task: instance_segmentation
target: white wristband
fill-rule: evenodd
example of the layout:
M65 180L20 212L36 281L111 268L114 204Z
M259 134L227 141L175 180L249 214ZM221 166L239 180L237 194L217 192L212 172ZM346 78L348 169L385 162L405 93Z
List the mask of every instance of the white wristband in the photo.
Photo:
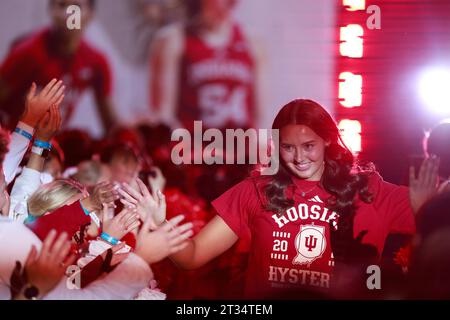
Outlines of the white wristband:
M40 156L43 154L44 149L39 147L33 146L32 145L31 152L36 154Z

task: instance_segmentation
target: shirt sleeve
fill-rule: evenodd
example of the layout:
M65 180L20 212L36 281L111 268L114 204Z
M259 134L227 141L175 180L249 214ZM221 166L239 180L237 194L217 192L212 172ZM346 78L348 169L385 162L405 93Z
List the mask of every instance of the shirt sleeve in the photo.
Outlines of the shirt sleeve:
M11 136L11 140L9 146L9 150L5 157L3 164L3 168L6 182L8 184L13 180L16 174L18 168L28 148L30 141L29 139L19 133L13 132ZM34 129L28 125L20 121L16 127L32 135L34 134Z
M230 189L218 198L212 202L213 206L221 218L222 218L238 237L242 238L249 234L250 223L252 215L256 212L261 205L258 198L256 187L251 179L246 179Z
M396 233L413 234L415 231L415 217L409 201L409 191L408 187L395 185L384 181L378 174L373 174L370 178L370 190L374 195L374 200L373 204L375 208L382 216L388 229L388 233Z
M28 215L27 202L29 197L38 189L41 184L40 175L41 174L39 171L25 167L20 175L16 180L12 189L10 197L10 208L9 217L12 219L23 223Z

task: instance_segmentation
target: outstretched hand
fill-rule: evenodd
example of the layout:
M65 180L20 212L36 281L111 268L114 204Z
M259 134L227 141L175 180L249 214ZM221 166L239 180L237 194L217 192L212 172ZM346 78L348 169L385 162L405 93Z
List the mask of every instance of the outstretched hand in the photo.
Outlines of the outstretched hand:
M180 226L178 225L184 218L183 214L175 217L152 232L150 231L151 219L147 219L138 235L135 253L150 264L158 262L171 255L185 248L188 243L186 240L193 235L192 227L193 227L192 223L187 223Z
M25 123L31 126L31 127L35 127L38 122L50 108L53 104L59 107L64 98L64 93L65 87L62 81L58 81L55 79L49 82L41 92L37 93L37 87L36 83L33 83L26 97L25 110L21 119Z
M415 170L413 166L410 167L409 180L409 192L411 207L416 214L420 209L424 203L436 194L438 190L438 182L439 158L435 156L432 156L425 159L421 165L419 172L417 176Z
M119 194L118 194L116 185L110 182L105 181L101 182L94 186L93 190L89 196L81 201L82 205L90 212L94 211L100 215L100 211L101 213L104 205L109 208L116 208L114 202L119 199Z
M127 208L123 209L120 213L111 219L107 219L108 213L108 207L105 205L103 205L102 224L102 231L115 238L120 240L128 233L139 227L140 223L138 214L133 210Z
M39 256L36 249L33 245L24 266L28 283L32 284L38 288L41 295L45 295L57 285L64 275L67 267L75 261L75 255L68 256L71 247L71 243L66 233L62 233L56 239L56 231L52 230L48 235L44 241Z
M45 113L43 117L40 120L37 127L36 136L37 139L42 141L49 142L61 128L61 116L59 107L55 104L50 107L49 111Z
M136 180L139 190L139 192L127 184L123 184L123 189L119 189L119 192L122 197L120 201L126 206L132 208L136 208L141 220L145 221L149 218L150 228L155 229L165 221L166 217L166 202L164 196L160 190L156 190L156 195L152 195L144 183L139 179Z

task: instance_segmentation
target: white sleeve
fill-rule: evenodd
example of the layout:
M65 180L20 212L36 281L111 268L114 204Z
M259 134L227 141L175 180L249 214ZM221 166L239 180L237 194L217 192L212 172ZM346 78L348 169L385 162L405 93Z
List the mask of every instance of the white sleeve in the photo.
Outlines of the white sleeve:
M40 172L36 170L25 167L20 175L16 180L12 189L10 197L10 205L9 218L23 223L28 215L27 201L30 196L38 189L41 184L40 177Z
M67 279L66 277L58 284L59 285L42 299L46 300L126 300L133 299L140 291L148 286L153 277L150 267L145 261L135 254L131 253L127 258L112 271L103 278L93 282L83 289L69 289L67 285Z
M9 146L9 150L5 157L3 164L3 169L5 177L6 184L9 184L14 178L17 170L27 150L30 140L18 133L14 132L11 135L11 140ZM17 127L33 135L35 130L30 126L22 122L19 122Z

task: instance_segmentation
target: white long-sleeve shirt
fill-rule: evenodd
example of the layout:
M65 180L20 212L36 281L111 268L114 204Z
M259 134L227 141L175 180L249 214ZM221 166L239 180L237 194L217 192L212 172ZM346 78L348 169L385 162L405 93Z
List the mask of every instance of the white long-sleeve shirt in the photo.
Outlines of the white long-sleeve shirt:
M9 216L12 220L17 221L23 223L28 215L28 211L27 202L29 197L38 189L41 184L41 174L39 171L25 167L17 178L13 186L10 197L10 207Z
M13 180L16 174L18 168L29 146L30 140L18 133L12 132L10 141L9 146L9 150L5 157L3 164L3 168L5 179L7 185ZM34 128L20 121L16 127L33 135L34 133Z

